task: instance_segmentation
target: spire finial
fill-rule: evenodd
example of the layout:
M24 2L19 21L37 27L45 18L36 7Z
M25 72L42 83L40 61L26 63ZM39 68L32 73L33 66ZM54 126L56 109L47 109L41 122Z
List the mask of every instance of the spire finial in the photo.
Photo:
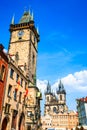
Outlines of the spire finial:
M14 25L14 15L13 15L11 23L12 24Z

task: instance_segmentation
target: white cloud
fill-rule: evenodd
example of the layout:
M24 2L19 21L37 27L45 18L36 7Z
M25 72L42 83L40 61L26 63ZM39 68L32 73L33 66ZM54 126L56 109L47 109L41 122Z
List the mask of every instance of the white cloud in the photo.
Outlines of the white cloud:
M41 91L44 95L44 91L45 92L48 81L46 80L41 80L37 79L37 86Z
M70 108L71 105L71 109L75 109L76 105L76 98L79 97L83 96L83 98L86 94L87 90L87 70L83 70L79 72L75 72L74 74L69 74L65 77L62 77L61 80L67 93L67 98L68 96L67 101ZM40 90L41 90L43 97L43 101L41 105L42 109L43 109L45 101L44 99L45 99L44 93L46 89L48 81L46 80L39 80L38 78L37 83L37 85ZM59 80L61 79L57 79L57 81L52 85L51 86L52 90L54 91L58 88ZM74 103L71 103L72 102Z
M84 91L82 92L87 91L87 70L83 70L83 71L73 73L75 74L70 74L65 77L62 77L61 79L63 84L66 90L68 90L69 92L72 91L70 92L78 90L78 92L81 91L79 92ZM46 90L47 82L49 81L45 80L42 81L38 79L37 81L37 85L39 89L43 92ZM60 79L59 79L51 86L53 90L56 90L57 86L58 88L59 81Z
M64 85L66 88L67 89L70 91L76 91L81 92L81 91L85 92L87 89L87 70L83 70L83 71L73 73L75 74L70 74L65 77L62 78L62 81Z

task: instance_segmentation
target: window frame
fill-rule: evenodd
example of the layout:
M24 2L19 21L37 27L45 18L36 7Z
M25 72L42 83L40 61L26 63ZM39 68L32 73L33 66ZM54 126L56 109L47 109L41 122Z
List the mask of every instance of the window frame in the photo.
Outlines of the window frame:
M8 97L12 97L11 96L12 85L9 84L8 91L8 95L7 93Z
M14 75L14 71L11 67L10 72L10 78L12 78L12 80Z

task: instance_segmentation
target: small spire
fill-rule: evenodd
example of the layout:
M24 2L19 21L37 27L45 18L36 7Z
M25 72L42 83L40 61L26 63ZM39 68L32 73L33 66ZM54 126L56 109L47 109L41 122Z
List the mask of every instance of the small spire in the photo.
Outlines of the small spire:
M14 15L13 15L11 23L12 24L14 25Z
M61 90L61 86L62 86L61 80L60 79L59 86L59 92Z
M39 30L37 26L37 32L39 35Z
M34 15L32 11L31 18L32 22L34 19Z
M51 93L51 87L49 83L49 82L48 80L47 89L47 93Z

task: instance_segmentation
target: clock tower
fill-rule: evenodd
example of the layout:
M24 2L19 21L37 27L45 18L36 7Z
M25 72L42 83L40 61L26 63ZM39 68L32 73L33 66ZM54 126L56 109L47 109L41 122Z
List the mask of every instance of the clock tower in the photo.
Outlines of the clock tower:
M39 35L38 31L35 26L34 24L33 15L33 13L31 16L30 12L25 11L18 24L15 24L14 22L14 18L12 18L12 21L10 27L10 41L9 46L8 53L12 59L16 61L17 65L24 71L29 80L33 83L35 82L36 70L36 65L37 49L37 45L39 41Z

